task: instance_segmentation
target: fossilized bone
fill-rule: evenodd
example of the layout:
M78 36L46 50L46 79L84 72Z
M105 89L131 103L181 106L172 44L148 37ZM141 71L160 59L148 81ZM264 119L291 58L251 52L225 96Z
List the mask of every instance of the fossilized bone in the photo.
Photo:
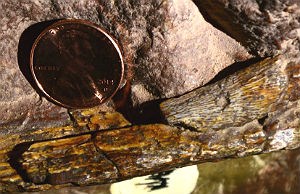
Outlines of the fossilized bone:
M17 140L18 144L14 147L15 143L2 151L1 180L5 180L9 183L20 186L27 190L46 189L53 186L82 185L108 183L183 166L230 157L243 157L248 155L271 152L275 150L296 148L300 146L299 129L299 95L298 91L300 67L299 63L290 63L285 56L278 56L273 58L269 58L216 82L176 98L167 100L161 104L162 114L168 122L164 124L132 125L119 113L113 112L102 113L95 109L71 113L74 118L74 124L70 126L64 126L33 131L29 134L32 139L25 135L13 135L8 138ZM8 183L4 188L13 189Z

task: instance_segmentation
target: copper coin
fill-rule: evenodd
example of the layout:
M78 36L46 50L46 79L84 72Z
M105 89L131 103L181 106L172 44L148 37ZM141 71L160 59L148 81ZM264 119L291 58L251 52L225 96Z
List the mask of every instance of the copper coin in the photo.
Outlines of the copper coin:
M42 32L37 39L32 47L30 59L31 71L38 86L45 95L53 101L62 106L70 108L87 108L97 106L113 96L119 88L123 76L124 66L120 49L114 39L98 26L87 21L74 19L65 19L53 24Z

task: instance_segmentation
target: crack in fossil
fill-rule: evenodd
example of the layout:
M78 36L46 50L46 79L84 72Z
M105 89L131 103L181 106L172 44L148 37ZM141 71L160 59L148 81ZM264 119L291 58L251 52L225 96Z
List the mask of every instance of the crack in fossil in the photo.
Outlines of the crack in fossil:
M92 133L91 136L91 140L97 153L113 166L115 168L117 177L118 178L122 177L121 171L120 170L117 164L106 155L108 154L104 154L106 153L100 149L98 145L97 147L96 141L97 135L96 133Z

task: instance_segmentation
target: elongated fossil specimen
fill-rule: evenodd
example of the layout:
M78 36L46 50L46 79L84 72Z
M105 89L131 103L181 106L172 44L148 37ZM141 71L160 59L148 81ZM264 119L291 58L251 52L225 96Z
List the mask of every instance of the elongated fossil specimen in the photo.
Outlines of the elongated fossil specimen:
M300 117L300 94L299 90L300 76L300 64L294 59L281 55L277 57L266 59L224 79L191 92L180 97L167 100L161 104L162 111L171 126L161 124L133 125L117 112L104 113L99 109L72 111L73 124L54 128L31 129L30 133L5 135L0 137L0 141L2 148L0 160L0 192L23 190L30 191L47 189L75 185L85 185L109 183L135 177L208 161L213 161L231 157L241 157L284 149L294 149L300 147L299 129Z
M288 90L292 84L299 84L292 81L298 76L298 69L295 69L295 64L284 64L281 59L278 63L278 57L274 58L268 58L260 62L221 80L209 86L197 89L180 97L167 100L161 104L161 109L169 124L177 126L181 126L187 128L197 131L206 131L211 129L216 130L234 126L240 126L254 120L259 120L264 118L280 104L284 105L288 103L287 98L293 98Z

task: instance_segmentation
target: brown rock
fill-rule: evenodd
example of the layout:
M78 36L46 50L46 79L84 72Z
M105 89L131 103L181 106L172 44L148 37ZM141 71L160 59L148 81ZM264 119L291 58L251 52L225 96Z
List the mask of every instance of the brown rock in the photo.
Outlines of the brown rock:
M300 35L300 24L299 20L300 14L300 0L281 0L277 1L273 0L252 1L244 0L226 0L208 1L194 0L206 18L232 37L239 41L250 50L253 54L261 56L269 56L284 52L299 53L300 43L299 37Z
M175 96L185 93L206 83L216 75L220 70L234 62L245 60L251 57L236 41L216 29L205 21L192 1L168 0L135 0L131 1L125 0L108 1L104 0L83 0L71 2L64 0L41 1L37 0L27 1L13 1L3 0L0 4L0 51L0 111L0 146L3 151L0 158L1 170L0 179L0 192L8 192L22 189L35 190L49 189L51 185L36 185L25 182L26 178L19 176L18 167L10 151L23 152L14 144L26 142L35 142L38 150L38 141L45 141L45 145L53 139L76 135L102 129L101 119L109 119L118 123L107 122L104 129L113 129L117 127L123 127L129 124L121 115L105 115L102 111L113 110L113 101L109 102L103 107L99 107L92 111L72 110L69 114L67 109L58 106L40 97L27 71L28 55L32 42L38 33L46 24L38 22L63 18L77 18L89 20L100 25L112 34L121 45L125 58L127 87L132 92L128 93L134 106L150 100ZM298 25L297 21L299 10L297 1L287 3L277 0L278 6L272 1L264 6L257 2L230 1L230 4L220 4L227 1L219 1L218 9L223 13L229 12L233 15L224 14L227 22L223 29L245 45L252 53L262 56L275 53L279 50L296 52L299 45ZM266 20L260 9L265 9L264 13L270 12L275 19L274 25ZM245 140L250 139L249 143L263 143L256 140L257 136L246 133ZM30 177L37 182L43 182L45 177ZM239 20L238 13L245 13L244 20ZM208 142L211 134L205 134L202 138ZM172 141L162 140L169 147L173 146ZM45 150L52 157L52 150L45 146ZM275 123L274 126L285 126L286 122ZM274 39L279 35L279 43L274 46ZM292 18L292 26L288 25L287 18ZM210 15L218 21L222 21L222 17L216 17ZM204 8L198 3L199 8L210 10L209 6ZM237 29L231 22L238 22ZM207 150L219 148L207 146ZM232 5L234 13L230 12L231 7L225 5ZM170 133L173 138L174 132L170 127ZM285 13L289 13L287 17L281 18ZM214 141L218 146L218 137ZM292 115L299 114L295 110ZM151 135L154 130L148 130ZM232 154L238 153L233 149ZM261 30L261 37L257 30ZM68 179L61 182L68 183ZM164 167L169 167L163 162ZM72 161L72 155L68 158ZM192 132L187 131L189 136ZM223 135L221 130L218 134ZM213 11L209 13L219 13ZM44 169L44 165L39 168Z

